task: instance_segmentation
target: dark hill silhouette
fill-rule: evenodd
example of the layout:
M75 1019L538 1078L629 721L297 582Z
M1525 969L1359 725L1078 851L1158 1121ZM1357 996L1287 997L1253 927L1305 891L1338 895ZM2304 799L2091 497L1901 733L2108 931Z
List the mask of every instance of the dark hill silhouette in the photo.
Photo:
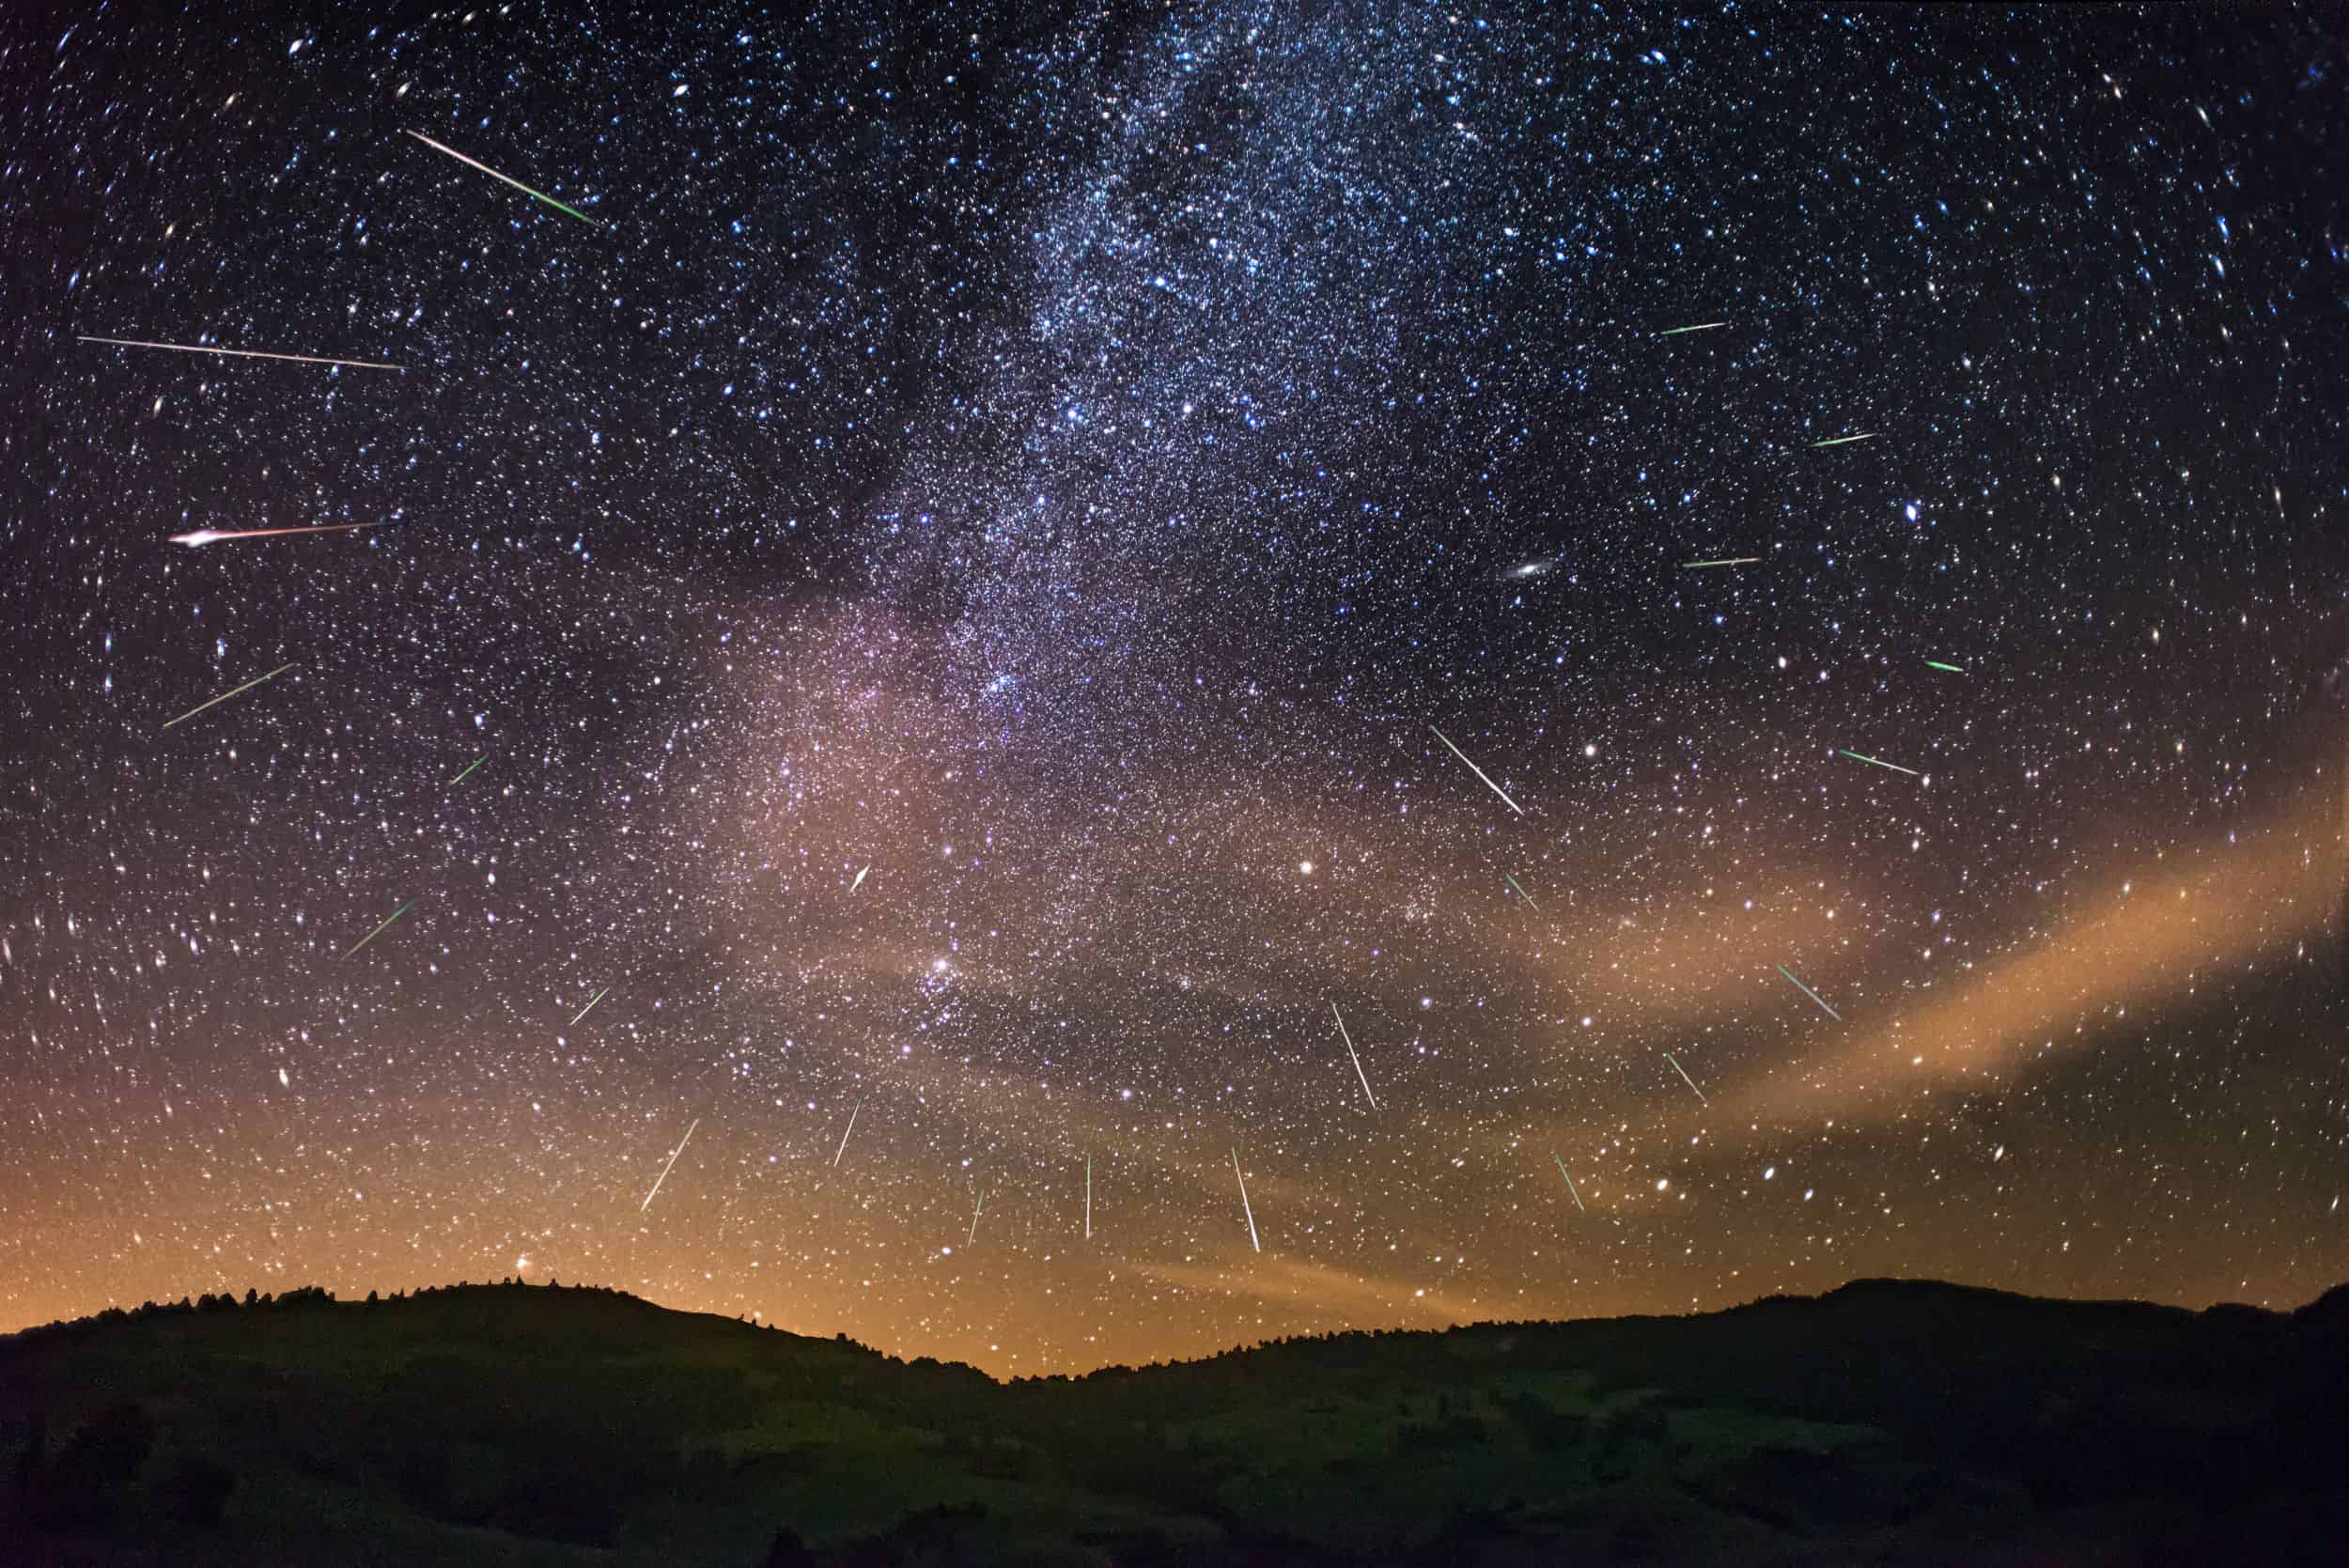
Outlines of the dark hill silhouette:
M1325 1563L2176 1563L2313 1560L2308 1544L2349 1540L2342 1410L2349 1407L2349 1285L2295 1312L2046 1300L1932 1281L1863 1280L1814 1298L1773 1297L1708 1316L1519 1324L1284 1341L1196 1362L999 1384L973 1369L667 1310L604 1289L471 1285L351 1304L311 1291L117 1311L0 1340L0 1560L70 1564L499 1563L503 1564Z

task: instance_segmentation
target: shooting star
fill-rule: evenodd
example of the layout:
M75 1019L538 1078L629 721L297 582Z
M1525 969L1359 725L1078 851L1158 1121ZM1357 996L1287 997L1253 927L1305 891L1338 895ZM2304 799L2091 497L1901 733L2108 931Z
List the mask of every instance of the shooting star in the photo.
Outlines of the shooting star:
M1932 660L1923 660L1929 667L1945 672L1958 674L1962 675L1968 674L1965 670L1956 666Z
M1587 1214L1587 1208L1579 1198L1579 1193L1575 1187L1561 1159L1553 1152L1553 1159L1569 1188L1570 1192L1577 1203L1579 1209Z
M347 524L232 531L200 530L169 537L169 542L190 547L197 547L225 540L348 531L382 526L385 522L380 520Z
M1336 1005L1332 1002L1332 1013L1354 1063L1358 1076L1375 1111L1379 1108L1371 1091L1357 1054Z
M1538 907L1521 886L1517 881L1513 875L1504 872L1504 877L1510 884L1538 914Z
M1759 563L1764 558L1732 558L1684 563L1684 569L1693 569Z
M576 1026L608 993L612 986L608 986L602 989L571 1019L567 1027Z
M1813 442L1811 445L1815 448L1834 446L1875 439L1876 433L1870 432Z
M860 870L853 880L849 891L851 895L861 886L870 869L870 864Z
M974 1205L973 1215L969 1233L966 1238L967 1247L974 1241L976 1225L983 1206L984 1195L983 1190L978 1196L977 1202Z
M1918 770L1892 764L1873 757L1838 748L1840 753L1858 760L1911 776L1921 776Z
M1665 1052L1665 1059L1672 1064L1683 1079L1697 1095L1702 1103L1709 1105L1709 1101L1670 1052Z
M1092 1157L1088 1154L1086 1160L1085 1209L1084 1214L1085 1237L1089 1240L1091 1235L1092 1184Z
M1839 1014L1819 996L1781 965L1778 965L1779 971L1838 1021L1843 1021Z
M412 908L415 901L411 899L341 956L347 960L374 939Z
M1454 745L1440 731L1431 724L1430 729L1449 749L1518 815L1523 815L1523 810L1481 769Z
M689 1127L688 1132L673 1153L668 1163L640 1206L640 1214L646 1211L688 1142L698 1126L698 1116Z
M162 728L166 730L209 708L266 682L294 667L293 663L288 663L227 691L164 723Z
M1724 327L1730 324L1726 321L1716 321L1665 330L1657 335L1661 336L1668 336Z
M601 226L598 221L553 198L503 174L419 132L411 130L406 132L428 146L511 186L593 226Z
M837 1168L858 1115L861 1110L861 1100L852 1110L851 1118L846 1128L833 1163L833 1170Z
M1252 1208L1250 1204L1245 1189L1244 1175L1241 1172L1235 1146L1232 1151L1233 1161L1252 1237L1252 1243L1257 1252L1261 1253L1261 1246L1252 1219Z
M487 760L486 753L470 764L449 782L450 786L459 784L468 777Z
M184 345L141 340L130 340L81 335L79 341L126 347L132 347L236 357L246 357L337 366L404 371L407 367L400 365L267 351L246 350L201 345Z

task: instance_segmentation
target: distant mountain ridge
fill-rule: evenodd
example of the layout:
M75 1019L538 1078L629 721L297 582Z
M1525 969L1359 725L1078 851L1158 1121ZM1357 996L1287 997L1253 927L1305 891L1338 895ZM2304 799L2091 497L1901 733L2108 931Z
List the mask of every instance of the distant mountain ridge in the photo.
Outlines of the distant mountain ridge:
M1198 1361L998 1383L974 1369L669 1310L603 1288L469 1285L349 1303L314 1290L110 1312L0 1339L0 1560L82 1563L1040 1563L2080 1562L2309 1561L2303 1543L2349 1540L2343 1409L2349 1407L2349 1284L2295 1312L2056 1301L1930 1281L1857 1280L1817 1297L1773 1296L1708 1315L1505 1324L1286 1340Z

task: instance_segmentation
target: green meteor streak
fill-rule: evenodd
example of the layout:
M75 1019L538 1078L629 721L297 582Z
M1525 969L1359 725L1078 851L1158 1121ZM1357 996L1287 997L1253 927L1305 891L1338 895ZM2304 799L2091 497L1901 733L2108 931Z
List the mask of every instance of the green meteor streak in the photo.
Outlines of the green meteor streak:
M451 786L460 783L486 761L488 755L484 753L468 766L448 783Z
M1684 569L1690 569L1758 563L1763 558L1731 558L1685 563Z
M1838 748L1840 753L1860 761L1912 776L1921 776L1917 770L1888 763L1878 759Z
M166 730L214 706L273 678L295 665L288 663L214 698L164 723L162 727Z
M1815 442L1811 444L1814 448L1833 446L1874 439L1876 433L1872 432Z
M415 901L412 899L342 955L345 960L353 955L404 915L413 905Z
M416 132L408 130L407 133L428 146L504 182L592 226L601 226L598 221L459 152Z
M1538 907L1521 886L1517 883L1513 875L1504 872L1504 877L1515 890L1518 892L1521 897L1538 913Z
M1843 1021L1839 1014L1812 990L1781 965L1776 965L1780 972L1839 1022Z
M1674 335L1727 326L1727 321L1716 321L1665 330L1657 335L1663 336Z
M1923 661L1930 667L1946 672L1963 675L1968 674L1963 668L1931 660L1927 660Z
M1553 1153L1553 1159L1569 1188L1570 1192L1574 1197L1579 1210L1587 1214L1587 1208L1579 1198L1579 1192L1558 1156Z

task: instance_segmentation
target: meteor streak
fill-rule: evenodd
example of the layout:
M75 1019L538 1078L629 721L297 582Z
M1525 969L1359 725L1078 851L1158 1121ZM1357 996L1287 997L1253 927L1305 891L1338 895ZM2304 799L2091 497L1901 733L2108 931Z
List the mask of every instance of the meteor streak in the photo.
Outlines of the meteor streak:
M974 1208L973 1215L969 1233L966 1238L966 1247L974 1240L976 1225L983 1206L984 1195L983 1190L978 1196Z
M1828 447L1875 439L1876 432L1870 432L1815 442L1812 443L1812 448Z
M1759 563L1763 558L1730 558L1722 559L1685 563L1684 569L1691 569Z
M266 351L245 350L202 345L182 345L150 341L79 335L79 341L127 347L133 347L237 357L245 357L340 366L404 371L407 367L399 365Z
M1091 1234L1092 1185L1092 1157L1088 1154L1086 1160L1085 1207L1084 1214L1085 1236L1089 1241Z
M1703 1103L1709 1105L1709 1102L1672 1054L1666 1051L1665 1059L1672 1064L1680 1075Z
M191 547L197 547L224 540L347 531L384 525L381 520L348 524L232 531L201 530L168 537L170 542Z
M1235 1146L1232 1151L1233 1161L1247 1219L1252 1244L1257 1252L1261 1253L1261 1246L1252 1219L1252 1208L1250 1204L1245 1189L1244 1175L1241 1172Z
M608 986L602 989L571 1019L567 1027L574 1026L598 1005L612 987Z
M1520 815L1524 815L1523 810L1481 769L1454 745L1440 731L1431 724L1430 729L1445 745L1506 803Z
M449 782L451 786L460 783L487 760L486 753L470 764L458 775Z
M849 891L851 894L861 886L870 869L870 864L860 870L853 880Z
M1333 1002L1332 1011L1342 1036L1345 1041L1366 1095L1375 1110L1380 1109L1368 1084L1359 1059L1337 1007Z
M273 678L295 665L288 663L228 691L225 692L171 721L166 722L162 728L166 730L218 704Z
M410 134L429 147L513 187L593 226L601 226L596 220L454 149L417 132L408 131Z
M1561 1159L1553 1152L1553 1159L1569 1188L1570 1192L1577 1203L1579 1209L1587 1214L1587 1208L1579 1198L1579 1193L1575 1187Z
M347 960L370 942L412 908L415 901L411 899L341 956Z
M1825 1010L1828 1015L1839 1022L1843 1021L1839 1014L1819 996L1781 965L1778 965L1779 970L1782 974Z
M1946 672L1963 675L1968 674L1963 668L1931 660L1927 660L1923 661L1930 667Z
M640 1214L646 1211L658 1190L698 1126L698 1116L689 1127L688 1132L673 1153L668 1163L640 1206Z
M1838 748L1840 753L1860 761L1912 776L1921 776L1918 770L1888 763L1878 759Z
M1538 908L1512 875L1504 872L1504 877L1510 884L1538 914Z
M1665 330L1657 335L1663 336L1677 335L1684 334L1714 329L1730 325L1725 321L1716 321Z
M833 1168L836 1169L839 1163L858 1114L861 1110L861 1100L852 1110L851 1118L846 1128L833 1163Z

